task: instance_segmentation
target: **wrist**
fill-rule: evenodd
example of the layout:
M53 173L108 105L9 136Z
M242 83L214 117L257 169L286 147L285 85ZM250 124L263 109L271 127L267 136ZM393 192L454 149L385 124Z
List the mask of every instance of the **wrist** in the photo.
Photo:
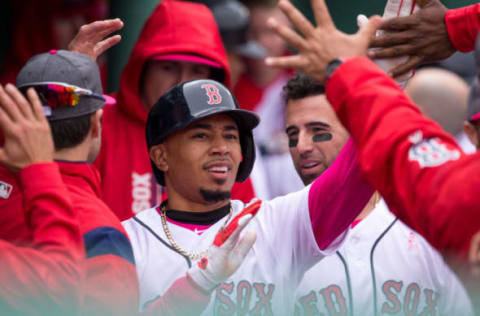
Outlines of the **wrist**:
M187 280L189 280L193 286L197 288L204 293L210 293L217 288L220 284L221 283L217 282L208 276L207 273L194 265L194 266L187 271Z
M340 57L332 59L328 63L325 72L325 77L324 75L325 80L325 84L326 86L329 80L340 66L341 66L345 59Z

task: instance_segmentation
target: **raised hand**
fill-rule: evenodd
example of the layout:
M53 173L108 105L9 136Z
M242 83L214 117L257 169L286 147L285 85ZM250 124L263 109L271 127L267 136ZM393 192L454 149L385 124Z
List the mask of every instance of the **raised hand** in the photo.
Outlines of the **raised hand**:
M368 23L355 34L351 35L346 34L338 30L335 26L330 16L324 0L313 0L311 1L317 27L315 27L289 2L285 0L281 0L279 6L286 15L295 28L302 34L300 35L290 28L279 24L275 19L271 18L267 21L270 27L298 51L298 55L283 57L268 57L266 60L267 65L288 68L293 68L305 72L310 76L319 82L323 82L325 70L329 62L336 58L343 57L366 56L369 43L372 37L382 21L379 16L375 16L369 19Z
M17 88L8 83L5 89L0 85L0 127L4 136L4 146L0 150L0 163L12 171L15 172L34 163L49 162L53 160L54 147L49 124L43 112L41 101L33 88L30 88L27 92L28 101Z
M440 1L436 0L416 0L421 9L409 16L392 18L385 20L380 27L381 30L388 31L383 34L374 38L371 43L371 48L380 48L376 50L369 51L369 57L374 58L390 58L394 57L409 56L405 62L398 65L390 71L392 76L397 77L406 73L422 63L436 61L444 59L452 55L456 50L451 43L449 39L445 22L446 7L442 5Z
M253 230L245 233L240 238L241 233L259 209L261 205L261 201L256 201L247 207L233 219L231 223L222 231L218 233L212 245L208 250L207 256L203 258L195 264L192 267L188 272L189 277L201 287L207 291L211 291L217 286L231 276L240 266L256 240L256 234Z
M123 23L119 18L94 22L82 26L73 40L69 43L68 48L71 51L88 55L95 61L102 53L118 43L121 39L120 35L109 36L110 34L123 28Z

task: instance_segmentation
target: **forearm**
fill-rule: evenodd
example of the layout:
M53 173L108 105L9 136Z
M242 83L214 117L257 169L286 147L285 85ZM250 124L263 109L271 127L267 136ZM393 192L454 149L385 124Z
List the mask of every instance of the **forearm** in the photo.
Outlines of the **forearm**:
M450 41L456 49L462 52L468 52L474 50L477 34L480 29L480 4L475 4L473 5L461 8L448 10L445 17L445 21Z
M79 301L81 280L83 276L81 262L84 257L84 248L76 220L66 188L61 180L57 165L51 163L31 165L21 170L19 175L23 193L26 223L33 232L33 243L32 248L20 248L7 243L1 244L0 263L1 297L6 299L8 303L23 310L45 309L52 312L59 311L75 314Z
M373 193L372 188L365 182L360 168L357 162L357 151L355 145L351 139L349 139L334 162L320 177L315 180L310 189L309 196L309 210L313 231L318 245L320 249L326 249L341 233L345 231L355 218L358 216L365 206Z
M155 300L148 305L144 312L141 313L142 316L157 316L198 315L207 307L210 300L210 294L206 292L194 284L192 280L188 280L186 276L175 281L165 294Z

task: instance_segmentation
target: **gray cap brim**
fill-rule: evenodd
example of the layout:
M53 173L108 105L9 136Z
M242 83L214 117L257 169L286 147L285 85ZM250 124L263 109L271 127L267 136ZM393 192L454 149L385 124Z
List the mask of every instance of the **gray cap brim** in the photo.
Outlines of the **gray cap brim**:
M265 48L258 43L258 42L251 40L252 41L248 41L245 43L240 45L236 45L233 49L233 51L242 56L254 59L262 59L268 56Z

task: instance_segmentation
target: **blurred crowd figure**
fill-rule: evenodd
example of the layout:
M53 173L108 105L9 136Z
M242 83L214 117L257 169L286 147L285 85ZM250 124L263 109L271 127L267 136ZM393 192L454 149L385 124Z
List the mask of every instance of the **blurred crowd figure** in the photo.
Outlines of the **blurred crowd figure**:
M110 4L110 0L48 0L43 1L27 0L23 1L8 1L11 9L10 16L11 43L6 47L9 47L4 59L0 63L0 84L14 83L17 74L30 57L53 49L67 49L70 42L78 32L81 26L96 21L108 18ZM106 81L106 56L102 56L98 61L105 88Z
M441 127L455 138L466 153L473 153L475 150L470 134L466 129L464 132L464 122L467 116L467 103L469 91L469 86L465 80L451 71L440 68L422 68L409 80L405 90L415 104L419 106L423 114L439 123Z

